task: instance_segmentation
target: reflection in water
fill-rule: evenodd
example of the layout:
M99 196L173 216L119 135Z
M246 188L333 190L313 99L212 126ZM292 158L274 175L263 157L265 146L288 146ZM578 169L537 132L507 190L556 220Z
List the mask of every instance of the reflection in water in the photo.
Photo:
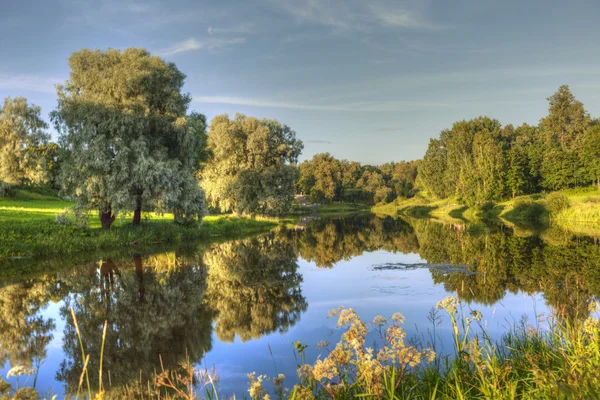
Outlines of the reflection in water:
M285 240L283 236L270 233L261 237L215 245L205 255L204 259L209 268L209 282L207 296L207 303L216 314L216 323L215 327L218 338L223 341L232 342L237 334L242 341L259 338L264 335L276 331L282 332L300 320L300 314L306 310L307 305L299 287L303 277L297 273L298 266L293 244Z
M52 332L55 327L54 319L46 318L43 314L43 310L50 299L52 294L52 282L43 278L38 280L30 280L5 286L0 291L0 366L8 362L13 366L19 365L29 368L37 369L46 356L46 347L53 337Z
M529 236L507 227L475 228L466 226L446 225L430 220L381 219L369 214L351 217L315 220L303 228L278 230L258 237L216 244L207 249L184 254L172 252L158 255L106 259L77 268L6 284L0 288L0 362L36 368L46 359L49 344L56 332L56 321L44 311L49 302L60 303L60 318L67 322L62 333L62 365L54 378L63 383L65 392L76 393L81 373L82 357L70 310L74 310L84 341L85 352L90 355L90 371L97 371L102 340L101 333L104 321L109 321L104 354L105 386L117 390L124 385L149 379L160 367L159 354L165 368L177 367L185 358L197 364L211 348L215 339L222 342L250 341L275 332L284 332L299 322L309 305L302 292L303 277L298 271L298 256L322 268L331 268L337 263L375 250L420 254L420 259L438 266L428 269L433 281L466 301L489 305L496 304L510 292L541 293L560 317L583 318L588 315L588 306L600 293L600 247L597 239L577 237L556 229ZM89 374L91 387L98 387L98 374ZM461 268L439 268L447 263ZM429 268L413 264L410 268Z
M170 260L177 257L172 252L144 260L139 256L128 262L101 261L99 268L94 265L79 269L62 278L63 284L68 286L71 294L65 298L60 315L71 323L70 307L74 309L84 344L86 354L90 354L90 371L98 371L102 343L101 330L106 319L108 326L104 349L103 370L107 371L105 386L118 386L138 380L147 381L160 367L159 354L166 369L176 367L187 354L192 361L198 361L211 347L211 311L204 303L206 288L206 267L197 263L189 264L176 269L170 268ZM75 327L70 323L65 326L63 351L66 357L56 378L65 383L67 392L76 392L81 372L82 355ZM98 387L98 376L94 373L89 377L92 387Z

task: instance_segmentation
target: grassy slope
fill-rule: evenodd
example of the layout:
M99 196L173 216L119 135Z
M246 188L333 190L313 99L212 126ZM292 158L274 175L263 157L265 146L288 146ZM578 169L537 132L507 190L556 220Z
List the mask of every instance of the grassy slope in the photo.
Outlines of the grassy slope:
M536 213L532 212L532 207L543 208L543 198L540 194L519 197L501 202L483 215L475 209L471 209L461 206L451 199L432 200L425 194L409 199L396 201L389 204L376 206L371 210L377 214L394 215L405 215L415 217L433 217L454 222L458 219L477 220L482 218L497 219L510 225L521 222L530 222L531 215ZM551 217L554 222L575 233L590 234L598 234L600 230L600 191L589 189L562 192L569 198L571 206L567 209ZM514 206L527 201L530 206L518 208ZM543 210L537 210L537 216L543 215Z
M131 215L116 221L110 231L101 230L97 214L93 213L89 215L90 229L78 229L72 226L58 225L55 221L56 214L74 204L54 197L19 190L14 198L0 200L0 257L34 256L65 253L70 254L82 251L93 251L101 249L111 249L178 244L186 240L206 238L213 236L236 236L270 230L280 222L274 219L261 219L239 218L228 216L206 216L201 226L191 227L179 226L173 223L173 216L169 214L159 215L152 213L145 213L142 227L129 226Z

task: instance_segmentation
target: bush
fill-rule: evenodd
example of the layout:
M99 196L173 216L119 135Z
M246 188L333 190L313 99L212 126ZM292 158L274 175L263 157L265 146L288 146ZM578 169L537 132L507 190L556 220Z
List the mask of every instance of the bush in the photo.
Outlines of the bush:
M547 211L543 204L534 201L530 198L526 197L527 198L519 198L515 199L513 209L506 215L511 219L519 221L539 221L543 220L547 213Z
M564 193L558 192L554 192L545 197L545 204L546 208L552 216L556 216L558 214L562 211L570 207L570 202L568 198Z
M15 194L14 186L7 183L3 182L0 181L0 197L13 197Z
M57 224L67 226L74 226L80 229L85 229L89 227L88 210L82 206L77 205L73 207L65 209L56 215L55 219Z

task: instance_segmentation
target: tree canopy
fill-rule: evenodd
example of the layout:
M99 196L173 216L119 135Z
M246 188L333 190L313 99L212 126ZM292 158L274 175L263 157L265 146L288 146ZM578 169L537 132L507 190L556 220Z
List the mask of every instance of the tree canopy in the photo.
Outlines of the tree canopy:
M46 175L46 159L41 152L37 151L38 147L47 145L50 136L46 133L47 125L40 117L40 107L28 103L24 97L8 98L4 100L3 106L0 110L0 182L11 184L22 184L26 182L37 183L42 182L49 178Z
M143 49L130 48L123 51L110 49L106 51L85 49L74 53L68 60L71 71L69 80L57 88L59 106L51 115L60 136L61 144L67 151L61 170L61 182L65 193L71 194L98 209L103 227L110 227L120 209L135 209L134 224L139 224L142 206L159 202L192 214L202 215L202 192L190 178L198 164L194 159L202 153L197 127L185 117L190 96L182 92L185 75L172 64L152 55Z
M274 120L265 119L261 120L238 113L232 120L226 115L215 116L211 122L208 134L208 151L210 155L208 161L200 174L202 186L206 192L207 199L210 205L223 211L233 211L239 214L249 214L280 215L290 210L292 206L297 169L295 165L303 147L302 142L296 138L296 133L289 127Z

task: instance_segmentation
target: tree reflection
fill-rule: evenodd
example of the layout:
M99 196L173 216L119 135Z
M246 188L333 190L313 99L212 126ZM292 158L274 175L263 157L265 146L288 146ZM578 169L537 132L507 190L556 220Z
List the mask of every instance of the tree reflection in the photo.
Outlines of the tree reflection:
M457 293L462 299L489 305L496 303L504 297L507 291L515 293L521 291L529 294L541 292L547 302L559 317L567 319L589 317L588 306L600 296L600 247L596 241L590 238L577 237L564 232L554 232L554 237L559 236L561 240L550 241L539 236L524 237L515 235L512 229L506 228L490 232L480 231L470 232L432 221L418 220L413 223L419 240L421 257L432 263L467 264L475 274L446 273L432 270L432 276L435 283L443 283L446 290Z
M330 267L342 260L348 260L367 251L383 250L408 253L418 252L418 242L411 225L400 219L387 218L383 219L370 215L359 215L350 217L317 220L310 224L303 230L298 233L296 240L299 255L305 260L314 262L319 267Z
M9 361L11 366L21 365L25 367L38 369L41 363L46 358L46 347L53 337L52 331L55 327L54 320L45 317L43 311L51 297L51 289L52 281L45 277L41 279L34 279L4 286L0 290L0 366Z
M98 372L104 320L109 321L104 348L103 370L107 372L102 385L116 387L137 381L144 382L152 378L155 371L160 371L161 365L167 368L174 368L187 356L195 363L211 348L211 311L203 304L206 288L206 268L200 263L184 264L173 253L149 258L144 260L139 256L134 257L133 262L117 263L111 260L102 260L99 266L94 265L77 270L63 279L73 294L66 298L60 313L70 322L65 327L63 348L66 358L57 374L58 379L65 382L67 393L77 389L82 367L81 353L77 336L70 314L70 307L74 309L86 352L90 354L89 369ZM90 374L91 387L97 387L98 375ZM176 269L170 267L173 258L183 265Z
M216 334L220 340L232 342L236 335L243 341L254 339L275 331L283 332L300 320L300 314L307 309L307 303L301 292L300 284L303 278L297 271L298 266L293 243L282 236L272 232L268 234L255 238L213 245L203 258L209 267L207 298L207 303L216 315L215 324Z

